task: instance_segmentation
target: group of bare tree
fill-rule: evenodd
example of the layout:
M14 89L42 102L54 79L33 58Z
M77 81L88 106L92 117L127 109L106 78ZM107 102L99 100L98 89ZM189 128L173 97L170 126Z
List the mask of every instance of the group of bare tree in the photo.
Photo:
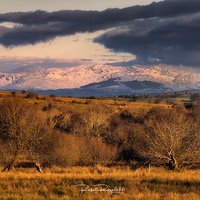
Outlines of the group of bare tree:
M16 98L9 98L0 102L0 163L4 166L3 171L12 169L18 161L37 161L47 166L57 165L61 166L72 165L88 165L111 162L117 154L117 148L107 144L98 136L100 133L105 120L98 117L91 111L81 119L77 113L73 111L68 112L57 110L53 110L48 112L44 111L37 106L24 99Z
M200 167L200 120L198 108L187 112L183 110L155 108L146 113L142 112L137 114L128 109L121 112L114 111L107 107L92 107L83 113L76 110L66 110L52 107L49 109L45 110L25 99L13 97L4 100L0 102L0 164L4 166L4 171L13 167L18 160L35 160L47 166L57 165L61 166L72 165L86 165L115 163L119 161L129 161L136 160L142 163L150 163L157 166L163 165L172 170L179 170L184 167Z

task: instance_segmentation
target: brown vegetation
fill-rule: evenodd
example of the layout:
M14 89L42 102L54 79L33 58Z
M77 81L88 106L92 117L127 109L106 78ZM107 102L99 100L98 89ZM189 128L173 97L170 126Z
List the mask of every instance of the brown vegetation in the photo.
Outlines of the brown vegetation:
M164 98L158 97L158 101L154 98L145 99L146 102L139 102L139 97L133 101L129 99L83 99L40 96L30 93L5 93L0 93L0 165L4 173L0 173L0 199L73 199L98 200L103 199L124 200L137 199L167 199L171 200L180 199L200 199L200 176L199 172L200 162L200 101L195 98L190 108L186 108L180 100L167 99L165 102L178 101L177 106L170 106L164 102ZM89 192L81 193L80 188L76 188L76 184L85 184L91 186L98 184L104 184L110 188L123 187L124 193L109 195L105 192ZM36 173L36 168L44 173Z
M4 167L3 171L11 169L15 162L22 161L37 161L44 166L55 166L92 165L101 164L110 166L120 164L135 163L135 167L148 165L163 166L172 170L179 170L182 168L199 168L200 164L200 156L199 107L197 101L191 109L185 109L184 107L172 108L165 104L157 104L134 102L113 99L81 99L50 97L43 97L29 93L22 94L18 93L13 94L2 94L0 104L0 164Z

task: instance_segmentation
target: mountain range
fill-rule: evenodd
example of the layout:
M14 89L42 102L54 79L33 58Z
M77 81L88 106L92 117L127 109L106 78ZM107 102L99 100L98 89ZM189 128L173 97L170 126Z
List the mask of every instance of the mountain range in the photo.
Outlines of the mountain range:
M100 96L109 95L132 94L159 93L168 91L195 90L200 89L200 70L195 68L177 67L166 65L142 66L130 66L132 67L105 65L81 65L76 67L56 68L50 68L48 69L40 67L21 67L14 71L7 73L0 73L0 89L5 90L33 90L41 92L40 93L55 94L59 93L59 95L87 96Z

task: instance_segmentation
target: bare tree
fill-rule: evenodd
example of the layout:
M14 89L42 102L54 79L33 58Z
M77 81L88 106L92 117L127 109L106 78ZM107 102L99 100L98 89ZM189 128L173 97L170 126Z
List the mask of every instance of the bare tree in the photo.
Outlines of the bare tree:
M89 112L86 112L84 117L85 125L85 131L84 129L85 134L89 136L93 136L99 138L104 137L104 135L107 130L109 123L109 118L111 114L106 108L102 107L103 108L94 108L87 111Z
M191 118L182 113L178 113L171 110L171 111L158 115L151 114L153 115L145 122L145 130L140 139L141 140L140 144L137 148L138 153L151 162L158 164L165 164L169 169L174 170L178 170L184 166L190 166L200 164L200 134L198 124Z
M39 145L42 135L41 133L42 129L41 124L41 120L38 120L38 116L35 107L23 100L15 98L7 99L3 101L0 105L0 139L5 147L4 154L4 158L7 157L7 164L3 170L3 171L11 169L16 161L20 156L22 157L31 152L33 146Z

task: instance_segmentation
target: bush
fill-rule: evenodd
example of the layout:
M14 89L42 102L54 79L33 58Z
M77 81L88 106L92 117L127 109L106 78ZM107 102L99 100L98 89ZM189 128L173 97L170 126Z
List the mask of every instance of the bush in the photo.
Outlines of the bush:
M83 136L81 137L59 133L57 136L57 142L53 157L51 155L52 160L51 161L54 165L61 166L80 165L84 166L86 165L105 164L109 163L115 160L118 152L116 148L110 145L105 144L104 142L95 138L91 138Z
M81 142L80 147L80 159L78 163L80 165L87 165L104 164L104 165L114 161L117 158L118 150L116 147L109 145L108 145L101 140L93 137L82 137L80 141Z
M39 98L38 95L32 92L30 92L26 94L25 98L26 98L35 99L33 98L38 99Z

